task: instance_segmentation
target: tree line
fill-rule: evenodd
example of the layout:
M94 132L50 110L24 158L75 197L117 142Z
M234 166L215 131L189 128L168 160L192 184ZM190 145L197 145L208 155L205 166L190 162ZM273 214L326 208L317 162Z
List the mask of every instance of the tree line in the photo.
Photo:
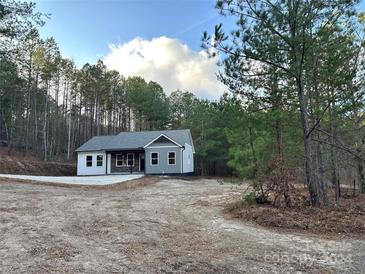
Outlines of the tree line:
M44 15L34 12L35 4L31 3L10 0L0 3L1 42L0 73L0 139L7 142L10 152L14 149L37 155L45 160L62 159L72 160L74 149L94 135L116 134L121 131L166 128L168 117L167 112L168 108L167 99L162 87L157 83L153 82L148 83L140 77L134 77L126 79L116 71L109 71L101 60L94 64L86 64L78 70L72 60L62 57L57 42L53 38L41 39L37 29L43 25Z
M254 0L234 1L217 0L217 8L222 15L233 17L237 21L235 30L225 30L223 25L216 26L213 34L203 33L203 45L211 55L222 54L222 69L219 78L231 92L214 101L200 99L188 91L174 91L168 96L158 83L146 81L140 77L125 78L116 71L108 70L102 61L77 68L72 61L61 56L57 43L53 38L41 39L37 30L44 22L44 15L35 13L33 3L7 0L0 3L0 140L6 141L10 149L37 156L44 160L74 160L74 149L93 136L116 134L120 131L191 128L196 150L196 171L201 175L234 176L256 179L265 174L269 161L278 157L295 170L307 184L312 205L326 205L328 201L327 193L328 185L336 189L336 201L340 196L340 184L354 184L359 192L365 192L365 173L364 50L364 28L365 16L357 11L357 1L350 0L320 1L289 0L285 1Z
M126 77L113 70L108 70L101 60L94 64L86 64L80 68L76 67L72 60L62 57L56 41L52 38L41 39L38 30L47 18L43 14L35 13L35 3L10 0L0 2L0 13L1 52L0 61L0 140L8 145L9 153L21 151L25 155L33 155L46 161L53 160L64 160L71 161L75 159L74 150L93 136L100 135L114 135L122 131L190 128L196 141L198 169L200 174L208 175L212 174L221 175L233 173L226 165L227 156L224 156L227 143L224 132L216 128L212 117L224 127L218 115L222 104L199 99L188 91L174 91L168 97L160 85L154 81L147 82L141 77ZM219 138L223 138L224 146L220 146ZM211 138L216 134L215 141Z
M236 28L227 32L222 24L216 26L213 35L204 32L203 44L212 54L223 53L224 57L223 65L224 71L219 77L236 94L244 100L244 107L256 117L271 113L275 154L280 158L291 164L292 151L288 152L287 142L295 141L303 149L300 153L304 176L309 191L311 206L328 205L327 188L329 180L336 190L336 202L340 195L340 181L353 181L358 184L361 192L365 192L364 149L365 138L364 86L364 48L365 14L359 11L359 1L353 0L313 1L291 0L286 1L258 0L218 0L216 6L220 14L236 19ZM285 136L285 132L295 119L297 128L301 130L292 136ZM257 159L252 148L253 163Z

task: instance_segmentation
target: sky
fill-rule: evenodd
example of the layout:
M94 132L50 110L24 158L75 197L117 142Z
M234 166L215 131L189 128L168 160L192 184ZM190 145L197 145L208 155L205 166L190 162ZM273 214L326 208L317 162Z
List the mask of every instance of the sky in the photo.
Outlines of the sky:
M215 0L36 0L37 10L50 15L50 19L46 20L45 26L41 28L40 33L43 38L54 37L59 45L63 57L72 58L79 68L86 63L95 63L98 59L102 59L109 69L116 69L124 76L141 76L148 81L155 81L161 84L167 94L177 89L191 91L200 98L217 99L227 89L216 79L217 65L217 59L209 59L201 46L201 38L204 31L212 33L216 24L223 23L226 30L232 30L233 22L219 15L214 6ZM365 10L365 5L363 0L360 7Z
M167 94L177 89L191 91L199 97L211 99L218 98L226 89L216 78L217 67L215 59L209 59L201 47L201 38L204 31L212 32L216 24L225 21L214 7L215 0L109 0L105 1L99 0L38 0L37 5L37 10L43 13L50 14L50 19L46 20L46 24L40 31L42 38L53 36L58 43L63 56L74 60L78 68L87 63L94 63L99 59L103 60L109 69L116 69L125 77L137 75L142 77L149 81L153 80L161 84Z

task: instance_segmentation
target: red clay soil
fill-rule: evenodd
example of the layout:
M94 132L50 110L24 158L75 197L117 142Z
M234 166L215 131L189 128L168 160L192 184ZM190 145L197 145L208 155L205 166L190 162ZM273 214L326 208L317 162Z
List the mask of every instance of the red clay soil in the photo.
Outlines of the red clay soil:
M41 161L35 158L30 156L26 157L22 157L16 156L17 157L12 157L5 155L0 155L0 174L15 174L28 175L61 176L71 176L76 175L76 166L75 164L55 162L47 162Z
M276 208L269 204L261 204L248 205L241 201L236 202L227 206L225 211L230 217L242 219L256 223L265 227L302 232L306 232L319 234L330 235L356 236L365 237L365 194L354 197L350 196L342 197L338 205L331 204L326 208L314 208L302 203L289 208ZM330 192L329 199L333 201L333 194ZM299 200L304 196L300 195Z

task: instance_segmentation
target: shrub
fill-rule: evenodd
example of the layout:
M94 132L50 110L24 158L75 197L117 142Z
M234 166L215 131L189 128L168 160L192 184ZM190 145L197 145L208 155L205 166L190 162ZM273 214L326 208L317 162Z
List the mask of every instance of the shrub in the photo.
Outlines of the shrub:
M239 210L244 207L248 205L251 205L256 203L256 199L257 199L255 191L252 191L243 196L243 198L239 200L229 204L226 208L227 211L230 212L234 211Z
M292 198L295 191L295 188L293 183L295 179L295 174L293 170L287 166L284 160L280 158L274 158L268 162L268 169L265 176L262 176L261 180L263 183L263 187L268 194L273 197L272 202L274 206L285 206L290 207L294 203Z
M247 205L251 205L255 203L256 203L257 199L257 197L256 190L255 192L254 190L246 194L243 198L244 203Z
M260 181L253 181L251 184L252 189L253 187L253 192L255 195L255 199L256 203L261 204L266 203L267 201L267 194L264 188L264 186L262 182Z
M228 205L226 208L227 211L230 212L235 211L240 209L246 205L244 199L241 199L239 200L229 204Z

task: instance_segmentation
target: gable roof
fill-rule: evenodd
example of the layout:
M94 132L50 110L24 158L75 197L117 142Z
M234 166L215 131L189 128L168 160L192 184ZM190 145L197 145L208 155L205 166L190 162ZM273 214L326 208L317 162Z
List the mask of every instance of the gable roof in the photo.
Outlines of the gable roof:
M181 147L182 147L182 145L176 142L175 141L164 134L162 134L158 136L145 145L144 148L145 148L156 142L158 143L163 142L163 143L168 142L173 143L178 146Z
M167 137L172 140L176 143L182 146L186 143L192 146L193 152L195 152L191 134L189 129L184 129L180 130L169 130L151 131L129 132L122 132L117 135L109 136L96 136L92 138L77 149L75 150L78 152L88 151L109 150L143 149L147 145L157 139L162 135Z

